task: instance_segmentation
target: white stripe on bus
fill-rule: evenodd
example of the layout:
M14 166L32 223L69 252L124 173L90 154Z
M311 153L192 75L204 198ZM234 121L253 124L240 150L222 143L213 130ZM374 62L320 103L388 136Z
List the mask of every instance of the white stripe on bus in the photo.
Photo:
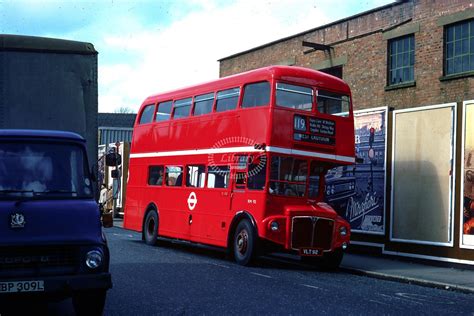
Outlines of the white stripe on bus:
M232 153L262 152L266 151L268 152L309 157L327 159L351 163L355 163L355 157L341 156L337 155L293 149L271 146L267 146L265 150L256 149L252 146L243 146L241 147L232 147L218 148L202 149L190 150L174 151L160 152L138 153L130 154L130 158L144 158L159 157L182 156L194 155L209 154Z

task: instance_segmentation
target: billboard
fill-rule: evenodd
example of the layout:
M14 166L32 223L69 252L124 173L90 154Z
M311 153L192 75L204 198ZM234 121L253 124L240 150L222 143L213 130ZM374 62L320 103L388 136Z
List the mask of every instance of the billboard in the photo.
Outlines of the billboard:
M461 233L462 238L461 245L467 248L474 248L474 101L464 102L463 129L463 142L462 146L463 152L463 166L462 171L463 181L462 210L461 222L462 235Z
M396 241L452 247L453 243L453 232L454 180L453 163L455 156L456 103L445 104L399 110L393 112L392 180L391 193L391 233L390 240Z
M387 113L388 109L386 107L354 112L355 126L355 145L356 155L359 159L356 165L340 167L329 170L326 179L326 189L325 194L326 202L334 207L340 215L346 219L351 225L351 230L356 232L376 234L384 234L385 220L386 158L386 133Z

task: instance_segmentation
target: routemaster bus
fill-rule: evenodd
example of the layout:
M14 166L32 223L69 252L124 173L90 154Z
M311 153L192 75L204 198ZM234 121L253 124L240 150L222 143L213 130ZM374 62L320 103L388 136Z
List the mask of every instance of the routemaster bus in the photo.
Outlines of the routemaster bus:
M329 268L337 268L350 241L350 225L324 202L325 174L329 169L355 163L354 126L350 88L342 80L324 73L300 67L271 66L223 78L210 82L146 98L138 113L134 127L131 149L124 222L125 228L141 232L146 244L155 244L159 236L226 248L238 264L248 265L260 254L279 251L296 254L308 261Z

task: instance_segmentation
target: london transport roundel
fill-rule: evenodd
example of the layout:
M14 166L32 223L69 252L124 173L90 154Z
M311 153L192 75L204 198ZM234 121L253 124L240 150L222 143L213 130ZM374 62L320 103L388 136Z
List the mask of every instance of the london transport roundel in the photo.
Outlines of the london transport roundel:
M192 211L195 207L196 206L198 201L197 202L197 197L195 193L196 192L191 192L189 196L187 201L188 205L188 208Z

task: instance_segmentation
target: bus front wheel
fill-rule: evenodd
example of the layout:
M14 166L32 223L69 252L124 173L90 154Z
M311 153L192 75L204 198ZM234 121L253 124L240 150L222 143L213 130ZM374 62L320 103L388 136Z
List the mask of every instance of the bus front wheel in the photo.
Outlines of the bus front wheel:
M152 210L147 213L143 226L143 236L146 244L151 245L156 245L157 243L158 231L158 215L156 211Z
M238 224L234 233L233 244L233 253L235 261L239 264L245 266L251 264L255 257L256 249L256 234L254 229L249 220L245 219Z
M334 251L327 253L325 253L323 257L303 257L301 258L304 263L317 266L324 270L331 271L337 270L339 267L342 261L343 257L343 253L342 249L335 249Z
M325 254L322 259L320 263L320 265L323 269L328 270L337 270L339 267L342 261L344 253L343 253L342 249L338 248L340 249L336 249L332 252Z

